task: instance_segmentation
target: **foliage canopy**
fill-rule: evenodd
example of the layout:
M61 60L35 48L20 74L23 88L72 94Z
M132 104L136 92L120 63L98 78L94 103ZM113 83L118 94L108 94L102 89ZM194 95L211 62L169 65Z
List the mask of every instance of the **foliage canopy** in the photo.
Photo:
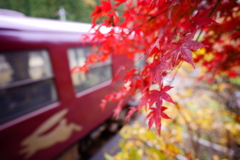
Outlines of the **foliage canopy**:
M104 61L112 54L125 54L130 58L134 58L138 55L145 60L145 65L141 68L136 69L134 66L124 66L123 69L128 69L125 79L125 83L127 83L129 87L124 86L118 93L114 93L106 96L101 105L103 108L107 101L120 100L119 104L115 110L115 114L119 113L122 107L121 105L122 101L126 96L135 94L137 90L143 93L137 109L131 109L128 116L131 116L135 111L139 111L144 107L149 111L147 117L149 119L148 124L150 128L155 123L159 135L161 130L161 118L169 118L164 112L167 108L163 106L163 101L174 103L174 102L167 92L173 87L163 83L163 77L176 68L181 67L182 62L187 62L195 69L195 63L205 66L206 72L202 78L205 78L211 82L213 82L217 75L225 75L229 77L235 77L240 75L239 69L240 61L240 40L239 36L240 12L240 7L239 2L232 0L227 1L213 0L161 0L157 1L153 0L138 0L136 1L126 0L109 1L102 1L100 6L96 7L92 14L93 20L93 27L94 33L87 38L94 42L103 42L96 54L89 59L83 68L92 64L93 61ZM107 33L101 33L101 27L107 27L111 30ZM204 54L197 52L193 52L203 47L205 50ZM157 89L152 89L151 85L158 85ZM118 9L120 5L124 5L123 10ZM101 19L101 23L97 25L97 20Z
M100 106L104 108L107 101L119 101L119 104L115 110L115 116L121 111L123 99L129 95L133 95L139 90L142 94L138 108L131 108L128 115L129 118L134 112L139 111L144 107L148 112L147 118L149 119L148 124L150 128L154 123L159 134L161 130L161 118L169 118L164 112L167 108L163 105L163 101L175 103L167 92L173 87L163 82L163 77L186 62L195 68L195 64L200 65L205 67L205 72L201 79L211 82L215 82L217 76L235 77L240 75L240 35L240 8L239 1L233 0L155 0L117 0L113 1L110 0L106 1L101 1L101 5L96 7L92 14L93 20L92 35L84 37L93 42L102 42L97 52L93 56L89 56L88 62L81 68L84 70L95 61L104 61L112 54L125 54L130 58L141 57L136 60L144 59L145 65L140 68L134 68L134 66L124 66L119 70L129 70L125 77L125 84L119 92L107 95ZM110 32L106 33L101 32L102 27L108 27ZM201 49L205 52L196 52L196 50ZM120 77L116 74L114 80ZM152 85L158 86L153 90ZM119 10L119 6L124 9Z

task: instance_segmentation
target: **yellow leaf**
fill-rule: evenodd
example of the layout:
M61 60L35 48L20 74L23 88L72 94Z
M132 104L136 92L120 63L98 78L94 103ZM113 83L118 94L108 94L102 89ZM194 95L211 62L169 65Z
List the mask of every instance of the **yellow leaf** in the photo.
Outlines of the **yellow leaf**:
M213 160L219 160L219 159L218 155L213 155Z
M172 151L175 155L176 154L180 153L179 149L174 145L169 143L166 145L166 146L168 150Z
M130 148L134 147L134 143L131 141L127 141L125 145L125 149L132 149Z

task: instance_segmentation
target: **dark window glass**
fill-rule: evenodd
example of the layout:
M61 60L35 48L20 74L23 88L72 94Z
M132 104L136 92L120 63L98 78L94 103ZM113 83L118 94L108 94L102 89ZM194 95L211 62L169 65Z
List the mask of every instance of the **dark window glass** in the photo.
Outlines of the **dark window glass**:
M34 110L38 108L54 102L57 100L57 96L55 86L53 80L53 76L50 62L48 52L45 50L40 50L36 51L26 51L16 52L0 53L0 111L0 123L3 123L12 119L20 116Z
M79 92L96 85L104 82L108 80L111 80L112 76L111 59L108 59L104 64L100 62L95 64L94 65L90 70L85 73L71 73L71 75L74 87L76 92ZM77 48L72 48L68 50L68 56L69 60L70 68L71 69L76 66L83 66L85 62L87 59L87 55L91 54L92 52L92 47L90 46L83 46L85 47Z

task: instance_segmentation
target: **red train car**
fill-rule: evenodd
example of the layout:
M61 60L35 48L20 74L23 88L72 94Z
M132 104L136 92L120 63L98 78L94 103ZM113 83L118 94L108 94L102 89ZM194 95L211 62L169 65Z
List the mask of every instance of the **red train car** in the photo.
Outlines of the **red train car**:
M113 76L117 71L120 62L133 63L121 55L114 55L104 64L100 63L95 65L86 74L78 73L71 73L70 69L74 66L83 64L87 56L91 51L91 44L83 44L80 40L81 35L87 33L92 25L89 24L33 18L26 17L22 15L18 16L11 16L1 15L0 20L0 119L0 159L5 160L19 160L23 159L42 160L48 160L56 158L63 151L83 138L111 116L116 104L110 104L103 112L99 106L99 104L104 95L112 92L120 87L119 83L110 84Z

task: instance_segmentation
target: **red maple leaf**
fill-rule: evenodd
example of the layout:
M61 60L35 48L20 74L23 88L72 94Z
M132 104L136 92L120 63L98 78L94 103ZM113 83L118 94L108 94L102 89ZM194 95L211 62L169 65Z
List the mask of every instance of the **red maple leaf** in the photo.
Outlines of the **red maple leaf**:
M86 64L84 65L80 67L81 66L76 66L71 69L71 72L76 73L83 72L84 73L89 70L90 70L89 66L87 66Z
M102 98L100 105L101 109L104 110L106 106L107 102L107 100L103 99Z
M156 90L152 90L148 92L146 90L146 93L142 96L138 105L138 111L140 112L143 106L144 107L147 109L148 107L152 107L153 104L156 103L157 108L160 108L162 105L163 100L170 102L175 104L175 103L172 99L169 94L165 93L168 91L172 88L171 86L167 86L163 87L162 83L161 86L162 86L160 90L161 91Z
M127 123L131 117L135 112L137 109L136 107L129 107L130 110L129 110L125 120Z
M172 65L171 67L170 64L166 62L165 58L164 58L159 62L160 61L156 61L150 65L150 69L149 73L151 76L150 82L153 83L155 79L156 81L160 86L162 82L163 73L168 70L171 70L172 69Z
M92 12L91 17L93 17L92 21L93 25L92 27L94 27L96 24L97 19L100 19L102 16L102 7L96 5L96 7L94 11Z
M149 97L148 95L149 101L149 106L152 106L155 102L156 104L157 107L163 106L162 105L163 100L173 103L175 103L172 99L169 94L165 93L173 87L167 86L166 86L164 87L159 91L157 90L151 90L149 93Z
M146 110L149 102L149 100L147 94L146 94L142 96L139 103L137 109L138 107L138 113L140 113L143 106L144 107L145 107Z
M197 49L207 47L207 46L201 43L196 41L192 41L196 32L194 32L189 34L184 38L184 39L180 41L177 45L173 44L171 46L172 49L168 52L168 56L170 54L174 55L173 58L173 65L175 66L177 61L179 58L185 61L193 66L193 68L195 68L192 57L192 51L197 50Z
M123 3L124 3L128 0L115 0L115 1L119 2L114 5L115 7L116 5L116 7L122 4Z
M108 12L111 10L112 10L112 6L110 0L106 1L101 1L102 5L102 10L107 13Z
M150 108L151 111L148 113L147 118L149 119L148 123L149 129L151 128L154 123L155 125L155 126L157 130L159 135L160 135L161 131L161 117L166 119L170 119L170 117L165 113L164 112L167 108L163 106L160 107L162 108Z
M213 24L219 24L212 19L208 17L207 17L213 8L211 6L211 8L202 12L199 10L196 15L192 18L192 20L194 23L194 25L199 26L207 26Z
M127 73L125 77L125 82L124 80L125 84L128 80L129 81L130 78L135 74L136 70L137 69L132 69L131 71Z
M117 80L120 76L119 75L115 75L113 79L112 80L111 84Z
M98 56L94 54L87 55L88 58L87 63L92 64L93 64L98 61Z
M119 115L122 110L123 100L122 98L118 103L117 107L113 110L113 116L116 117Z
M107 15L110 10L112 10L111 2L109 1L101 1L102 5L103 6L100 6L96 5L96 7L94 11L92 12L91 17L93 17L92 21L93 25L93 28L96 24L96 21L102 17L103 15Z

